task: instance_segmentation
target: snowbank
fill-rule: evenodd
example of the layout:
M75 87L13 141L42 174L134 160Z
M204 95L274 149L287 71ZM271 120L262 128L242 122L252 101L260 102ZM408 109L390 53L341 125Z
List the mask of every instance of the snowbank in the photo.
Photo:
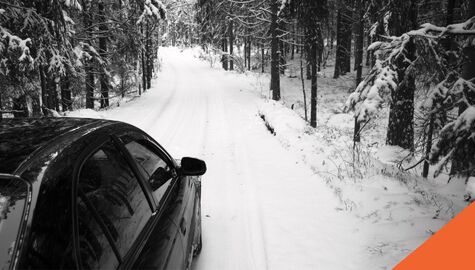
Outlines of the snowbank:
M88 118L95 118L104 119L104 117L102 113L91 109L80 109L74 111L66 112L65 115L67 117Z
M277 139L290 151L300 156L302 160L319 178L325 180L327 185L339 199L341 203L339 210L353 213L359 220L359 224L353 224L367 234L366 244L368 252L364 260L375 269L394 266L441 227L465 206L462 201L454 197L462 185L457 180L449 186L445 184L436 185L408 172L401 171L398 167L400 161L408 157L409 151L396 146L381 146L376 152L369 146L360 145L357 150L353 150L351 129L345 131L344 126L348 127L353 118L347 114L332 114L327 111L322 114L330 115L327 122L316 129L310 128L300 115L280 102L264 101L258 106L259 114L269 129L273 130ZM475 194L475 183L467 187L473 187L472 194Z
M266 100L261 103L258 108L259 114L262 117L264 117L265 121L274 129L275 133L284 136L287 134L296 134L305 132L309 127L307 123L294 111L289 111L287 107L283 106L281 103L271 100Z
M385 145L381 147L380 148L375 155L375 158L383 163L388 164L396 165L407 158L410 154L410 151L406 149L402 148L398 146Z

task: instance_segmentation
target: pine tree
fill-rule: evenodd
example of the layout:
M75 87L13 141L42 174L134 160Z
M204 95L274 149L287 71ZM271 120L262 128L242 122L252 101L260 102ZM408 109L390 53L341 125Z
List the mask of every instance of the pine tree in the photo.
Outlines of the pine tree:
M387 137L387 144L399 146L406 149L414 150L414 106L415 78L413 74L406 72L410 64L409 61L414 61L416 57L415 52L415 45L413 40L409 38L404 54L396 60L397 74L399 81L397 88L392 92ZM400 0L393 0L391 8L390 29L392 35L398 36L413 29L417 29L417 0L408 1Z
M475 145L472 139L475 133L475 108L473 104L475 95L475 88L472 57L469 40L473 38L475 27L475 16L469 17L466 21L442 27L427 23L415 30L410 29L410 23L416 20L406 20L416 15L407 12L402 15L401 10L415 10L411 8L412 2L405 6L398 2L400 10L393 8L393 16L399 16L399 23L402 16L406 21L402 28L412 30L397 36L385 37L386 40L373 43L369 48L378 55L374 66L365 78L358 86L355 92L351 94L348 100L348 107L356 109L356 116L359 122L367 121L374 116L383 103L393 104L391 110L399 109L400 112L391 112L393 118L396 114L402 115L412 113L414 109L413 105L414 85L415 78L420 86L428 86L428 92L419 96L422 98L419 115L426 118L421 121L422 134L438 135L436 142L432 148L432 137L428 135L425 140L428 144L419 147L426 147L424 155L433 164L438 163L434 174L436 177L451 160L459 161L462 163L452 165L451 175L461 175L468 176L475 173ZM455 109L466 106L455 120L448 119L446 115ZM399 24L393 18L389 22L388 29L398 29L402 31ZM393 119L399 120L398 125L410 123L411 117ZM413 142L406 136L403 147L411 146ZM447 47L447 39L452 39L451 45ZM426 167L424 176L428 175ZM409 103L413 104L408 107L404 107ZM428 155L428 148L432 149Z
M475 161L472 160L475 156L475 142L472 140L468 140L464 142L461 142L459 146L454 149L452 164L451 169L451 174L453 175L457 174L466 176L475 175ZM475 42L467 42L463 50L463 54L464 60L462 68L461 77L462 78L467 81L472 81L475 77ZM459 117L463 115L467 108L475 105L475 89L468 89L464 91L464 97L466 101L459 104ZM469 1L467 11L466 18L469 20L475 17L475 1ZM462 119L468 122L473 119ZM475 125L471 131L471 132L475 132ZM449 13L449 19L450 21L452 15Z

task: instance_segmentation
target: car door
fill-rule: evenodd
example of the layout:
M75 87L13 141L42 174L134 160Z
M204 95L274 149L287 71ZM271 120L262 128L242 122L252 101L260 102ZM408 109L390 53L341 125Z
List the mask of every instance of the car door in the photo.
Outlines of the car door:
M133 259L135 252L143 247L144 238L153 226L153 204L151 204L136 172L131 166L123 152L119 149L117 144L108 137L102 143L88 148L81 153L73 184L73 209L74 213L73 230L75 252L79 268L98 269L114 269L126 266Z
M177 170L177 166L172 160L169 154L167 153L146 136L141 138L136 136L135 140L128 140L124 138L127 149L141 166L141 170L149 178L149 183L152 187L155 198L162 205L166 191L167 191L172 180L176 181L177 188L167 207L168 218L178 227L181 247L183 251L183 255L178 260L182 260L183 265L180 269L184 268L190 264L192 258L191 254L196 225L196 212L199 208L196 194L198 177L184 176L179 176Z
M192 245L194 240L194 236L196 232L196 215L195 210L197 209L196 188L196 184L195 180L198 177L190 176L183 176L181 180L184 197L184 202L180 210L181 214L179 223L179 227L182 238L188 265L191 264L192 254Z
M159 221L149 238L143 252L140 255L134 267L142 269L183 269L186 261L184 250L182 237L177 225L183 200L180 194L180 185L176 165L167 153L158 146L149 137L139 133L130 133L121 137L121 141L136 163L139 170L150 187L153 195L153 198L157 205L157 214ZM159 254L165 254L165 256L157 255Z
M168 217L178 228L180 240L177 244L181 246L183 253L180 258L174 257L173 261L181 261L182 265L181 269L189 265L192 258L191 253L195 232L197 211L199 208L197 197L197 189L198 177L184 176L179 176L177 170L177 166L172 160L169 154L164 151L160 146L155 144L152 139L147 136L135 134L131 134L121 138L129 151L134 158L140 165L140 169L148 180L158 204L164 204L165 193L169 188L172 181L176 181L177 186L172 198L169 198L166 211Z

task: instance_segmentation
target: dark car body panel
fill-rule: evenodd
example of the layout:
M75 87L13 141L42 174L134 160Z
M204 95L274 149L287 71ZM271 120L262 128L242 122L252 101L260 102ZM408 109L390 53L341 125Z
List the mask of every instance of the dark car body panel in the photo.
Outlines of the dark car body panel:
M124 151L121 136L147 139L160 154L165 154L172 166L179 167L168 153L155 141L138 128L120 122L91 119L68 119L60 118L50 119L49 118L19 121L11 120L0 122L0 159L7 162L0 169L0 173L10 173L20 176L32 185L32 193L22 235L23 241L18 250L18 264L12 266L19 268L30 267L25 263L32 256L30 248L37 232L55 232L60 231L64 234L73 235L73 217L78 215L74 212L73 191L80 164L84 160L94 147L98 147L105 141L111 139ZM176 176L172 181L169 189L160 203L152 196L148 185L144 186L150 206L154 208L153 214L119 268L175 269L188 267L194 243L188 241L196 241L196 237L190 236L199 225L194 216L197 212L196 207L200 192L199 178L190 176ZM59 255L75 257L71 239L57 238L58 246L64 248L64 253ZM141 185L145 180L132 161L131 166L135 173L139 175ZM41 134L41 125L46 126L44 133L33 138L35 134ZM28 146L20 147L22 141L27 142ZM18 146L18 151L12 151L12 147ZM29 131L22 133L22 128ZM43 222L48 219L53 222ZM76 267L77 265L62 265ZM48 266L47 262L41 266ZM17 137L13 139L15 132Z
M71 119L65 122L63 118L43 118L41 119L5 119L0 122L0 173L13 173L19 166L22 162L26 162L29 156L42 147L49 144L49 142L67 134L78 134L79 129L86 129L89 125L98 127L104 125L111 124L107 121L94 119Z

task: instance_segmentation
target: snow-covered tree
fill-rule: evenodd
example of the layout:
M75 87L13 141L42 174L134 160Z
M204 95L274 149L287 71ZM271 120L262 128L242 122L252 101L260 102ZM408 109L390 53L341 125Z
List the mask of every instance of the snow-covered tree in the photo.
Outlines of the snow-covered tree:
M86 0L60 0L40 1L13 0L8 2L0 2L0 80L3 86L0 95L0 107L21 110L28 107L25 103L33 105L33 114L41 115L40 107L56 110L70 110L73 106L73 100L80 101L74 106L82 106L83 97L88 108L95 108L95 101L100 101L100 107L108 107L110 92L124 93L126 87L135 87L139 71L145 75L142 87L149 87L158 46L158 30L159 21L165 18L166 8L160 0L123 0L119 1L107 0L96 1ZM136 65L141 58L143 65Z
M2 52L0 61L2 65L1 79L4 83L3 97L14 99L27 96L33 100L33 109L35 114L41 113L39 109L41 104L46 107L53 109L58 109L59 105L56 89L56 81L69 70L74 69L75 56L70 42L71 28L71 21L68 15L68 11L82 9L77 1L62 1L58 0L48 1L25 1L15 0L8 3L0 3L0 21Z
M472 41L475 34L475 17L471 17L467 21L442 27L427 23L422 25L420 29L407 32L399 36L386 37L386 41L374 42L369 49L376 52L377 58L375 65L366 77L358 86L355 92L350 95L347 104L356 111L355 117L361 122L366 121L373 117L381 106L386 103L392 104L396 103L395 94L400 90L400 83L407 83L407 75L416 78L421 85L430 85L430 89L420 109L426 112L427 124L446 115L451 113L453 109L462 108L460 115L445 123L439 121L439 125L445 125L440 131L440 136L429 158L432 163L442 160L439 165L436 175L453 157L458 157L464 160L462 168L451 172L455 174L473 174L475 168L472 163L475 151L475 136L472 116L475 103L475 90L473 66L475 58L472 52L474 46ZM456 37L458 42L448 49L446 45L446 37ZM399 72L403 66L405 73Z

